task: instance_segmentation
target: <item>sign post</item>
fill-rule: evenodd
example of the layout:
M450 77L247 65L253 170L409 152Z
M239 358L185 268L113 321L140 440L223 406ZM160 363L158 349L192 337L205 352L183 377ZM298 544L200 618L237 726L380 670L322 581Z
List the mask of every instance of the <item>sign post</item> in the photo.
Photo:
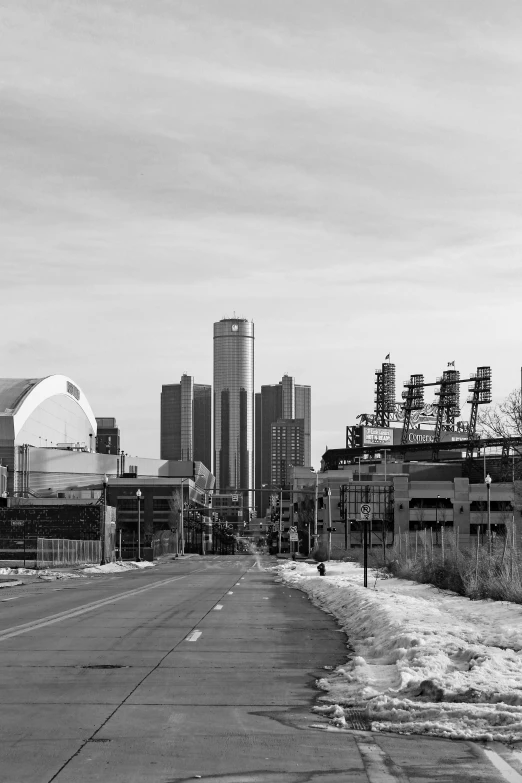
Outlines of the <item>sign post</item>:
M299 539L298 536L297 526L290 526L289 529L289 537L290 555L292 555L293 547L293 542L298 542Z
M368 587L367 580L368 556L368 543L367 538L368 522L370 522L372 518L372 506L368 503L362 503L360 506L360 518L363 524L363 557L364 579L364 587Z

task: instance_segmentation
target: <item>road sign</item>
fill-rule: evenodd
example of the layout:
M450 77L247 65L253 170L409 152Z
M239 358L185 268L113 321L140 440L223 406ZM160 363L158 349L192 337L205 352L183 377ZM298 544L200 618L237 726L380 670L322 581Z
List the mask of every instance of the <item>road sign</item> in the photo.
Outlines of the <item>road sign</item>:
M372 505L368 503L364 503L360 505L360 517L361 521L371 521L372 517Z
M298 541L298 536L297 527L295 526L290 526L289 531L289 540L292 541Z
M239 498L238 495L232 495L232 502L233 502L237 503Z

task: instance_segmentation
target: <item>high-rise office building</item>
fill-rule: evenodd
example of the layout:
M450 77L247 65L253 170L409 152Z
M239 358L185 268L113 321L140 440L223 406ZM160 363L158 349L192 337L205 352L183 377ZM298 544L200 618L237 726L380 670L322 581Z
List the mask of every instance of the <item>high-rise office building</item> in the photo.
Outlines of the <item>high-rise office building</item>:
M223 492L236 489L249 489L253 487L254 437L254 324L242 318L226 318L214 324L214 472L216 479L216 489ZM252 498L250 494L245 505L252 506Z
M211 385L196 384L192 376L184 374L178 384L163 385L161 395L161 439L160 454L162 459L200 461L210 470L211 466Z
M271 463L270 467L272 487L285 487L289 482L288 471L290 466L304 466L304 436L303 419L284 419L278 420L271 425Z
M261 392L255 394L255 488L278 486L285 483L284 479L287 475L287 469L289 465L311 466L311 386L296 384L293 377L285 375L278 384L261 386ZM269 492L257 491L255 500L258 516L263 517L269 504ZM297 435L294 439L295 450L292 452L292 433L296 433L296 428L300 429L299 445L297 449ZM274 479L273 471L274 459L277 464L277 480ZM272 426L276 423L278 427L274 442ZM283 452L286 467L282 468Z

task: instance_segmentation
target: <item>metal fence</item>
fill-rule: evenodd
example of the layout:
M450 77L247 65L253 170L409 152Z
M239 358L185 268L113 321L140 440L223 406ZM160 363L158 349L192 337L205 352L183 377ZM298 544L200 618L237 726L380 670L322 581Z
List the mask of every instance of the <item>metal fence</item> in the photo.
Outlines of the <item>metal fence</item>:
M99 564L101 561L101 542L98 540L79 540L53 539L37 538L37 567L64 565L93 564Z
M0 560L5 561L20 561L25 565L27 560L34 563L36 556L37 541L36 537L22 537L18 538L6 538L0 539Z

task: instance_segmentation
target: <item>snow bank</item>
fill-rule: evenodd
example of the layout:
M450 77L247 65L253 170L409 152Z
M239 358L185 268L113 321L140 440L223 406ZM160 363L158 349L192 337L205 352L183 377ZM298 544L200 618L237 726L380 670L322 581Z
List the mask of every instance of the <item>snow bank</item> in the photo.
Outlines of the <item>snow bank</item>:
M133 561L126 561L124 562L114 562L101 565L90 566L82 569L83 574L96 574L119 573L132 570L154 567L154 563L147 561L141 561L137 562Z
M89 574L97 574L120 573L132 570L154 567L153 563L146 561L136 562L132 561L115 562L102 565L78 566L76 571L68 571L45 569L6 568L0 568L0 575L21 574L36 576L43 581L51 581L65 579L79 579L84 578Z
M380 579L369 573L368 588L363 588L363 569L352 563L327 564L327 576L320 578L314 564L286 563L276 568L284 581L308 593L314 604L334 615L349 638L349 646L353 651L346 663L318 681L324 704L314 709L329 716L333 724L341 728L346 725L345 708L366 709L375 730L434 735L448 738L505 741L522 740L522 606L505 602L475 601L430 586L399 579Z

